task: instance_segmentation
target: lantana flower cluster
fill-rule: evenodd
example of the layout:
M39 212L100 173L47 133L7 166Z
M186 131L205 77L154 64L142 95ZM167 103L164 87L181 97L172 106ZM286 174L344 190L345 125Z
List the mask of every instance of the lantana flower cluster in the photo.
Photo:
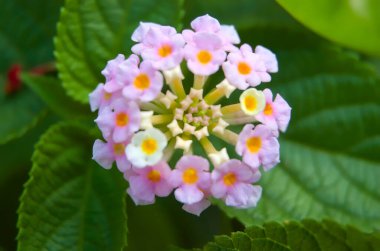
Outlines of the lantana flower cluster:
M108 62L102 73L106 82L99 84L89 96L91 109L99 113L95 121L101 132L104 139L95 141L93 149L93 159L105 169L110 169L114 162L129 184L127 192L137 205L154 204L156 196L163 197L170 195L174 191L175 198L183 204L183 210L198 215L209 206L212 198L220 199L228 206L239 208L255 207L261 196L262 188L256 184L261 176L260 167L267 172L279 163L279 132L285 132L290 119L291 108L278 93L274 99L270 89L258 90L257 86L271 81L271 74L279 71L276 56L269 50L261 46L254 48L247 44L239 45L241 39L233 26L222 25L213 17L206 15L197 18L191 22L191 29L186 29L179 33L173 27L141 22L132 35L132 40L137 43L131 48L133 53L127 58L121 54ZM232 147L218 147L213 144L213 137L218 138ZM234 104L230 95L234 92L240 92L240 97ZM210 77L215 74L223 75L221 81L216 82ZM174 152L180 152L180 158L173 158ZM201 146L202 151L196 151L196 146ZM211 90L204 93L205 85ZM186 80L183 72L188 72Z

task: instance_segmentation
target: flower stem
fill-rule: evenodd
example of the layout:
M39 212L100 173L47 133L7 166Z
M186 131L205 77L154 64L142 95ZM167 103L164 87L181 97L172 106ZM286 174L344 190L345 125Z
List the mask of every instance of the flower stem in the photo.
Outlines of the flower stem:
M169 86L173 93L181 100L185 98L186 96L186 94L182 83L182 79L178 77L174 77L176 78L173 78L172 82L169 83Z
M208 77L206 76L199 75L195 75L194 77L194 81L193 88L196 89L202 89Z
M234 132L227 129L225 129L223 133L217 132L213 132L214 135L226 142L232 145L236 145L238 140L238 135Z
M217 151L211 142L207 137L204 137L199 141L203 148L207 154L216 153Z
M153 125L164 124L171 122L173 119L173 115L169 114L162 114L160 115L156 115L152 116L152 117L151 121Z

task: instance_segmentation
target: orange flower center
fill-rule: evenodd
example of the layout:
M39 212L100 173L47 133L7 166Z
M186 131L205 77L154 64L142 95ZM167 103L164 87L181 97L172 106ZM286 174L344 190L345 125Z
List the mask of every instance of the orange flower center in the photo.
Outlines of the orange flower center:
M223 181L226 186L230 186L234 184L235 183L237 179L235 174L231 172L229 173L228 173L223 177Z
M244 62L240 62L238 65L238 70L240 74L246 75L250 73L251 72L251 68L248 64Z
M256 101L255 97L251 96L246 96L244 100L244 102L246 109L250 111L254 111L256 109L257 105L257 99Z
M271 104L267 103L264 109L264 114L267 115L272 115L273 114L273 110Z
M161 46L158 50L158 52L159 56L164 57L162 58L169 56L172 52L172 47L169 45L165 45Z
M135 78L134 82L134 86L138 89L140 90L144 90L150 87L150 81L149 77L145 74L140 74Z
M260 150L262 143L261 138L259 137L253 137L249 138L246 142L246 145L248 149L251 153L256 153Z
M122 126L126 126L128 124L129 120L128 114L122 112L117 114L116 115L116 125L122 127Z
M103 96L105 100L109 100L112 96L112 94L107 92L104 92Z
M155 182L159 182L161 179L161 175L159 171L157 170L153 170L155 169L151 170L148 174L148 176L147 176L150 181Z
M124 154L124 152L125 148L123 144L119 143L120 144L114 144L113 148L115 156L116 155L120 155Z
M183 172L183 182L186 184L193 184L197 182L198 178L197 170L191 167L187 169Z
M212 59L212 57L211 53L205 50L202 50L198 52L197 57L200 63L204 64L208 64Z
M141 147L144 153L148 155L150 155L156 152L158 147L157 142L154 138L148 138L144 140L143 141Z

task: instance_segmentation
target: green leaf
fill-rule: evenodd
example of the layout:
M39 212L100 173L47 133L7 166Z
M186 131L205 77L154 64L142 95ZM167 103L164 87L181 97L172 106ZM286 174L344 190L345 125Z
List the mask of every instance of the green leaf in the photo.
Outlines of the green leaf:
M347 1L330 1L326 0L314 1L284 0L277 0L288 12L303 24L317 33L327 38L346 46L371 54L380 56L380 20L379 16L380 12L380 2L375 0Z
M307 218L322 219L329 216L342 223L355 225L363 229L380 228L380 192L377 178L380 174L380 138L378 130L380 126L380 81L372 67L360 61L354 53L342 51L309 33L296 31L290 27L280 41L275 38L282 34L281 29L258 26L241 33L243 41L256 45L261 44L276 52L279 61L280 71L273 76L273 81L261 88L268 88L284 97L292 107L292 118L287 132L280 136L281 154L281 163L269 172L264 172L260 184L263 188L262 198L257 207L247 210L238 210L221 205L230 217L235 217L247 226L272 220L302 219ZM230 148L229 152L233 157L234 149Z
M52 110L60 116L67 119L70 118L91 118L90 106L88 106L73 100L71 97L67 96L60 82L57 78L45 76L35 76L31 75L23 74L22 79L49 107Z
M258 226L251 227L246 229L245 233L241 232L232 233L231 237L225 236L215 236L215 242L207 243L202 250L223 250L246 251L256 250L261 251L284 251L288 250L307 251L315 250L320 251L343 251L350 250L365 251L380 250L379 243L380 239L377 235L362 232L352 227L346 227L339 225L335 222L324 220L326 221L319 222L312 220L304 220L300 222L291 221L281 224L273 222L267 223L262 227L263 233L257 233ZM338 227L344 236L338 238L333 230ZM336 227L331 229L331 224ZM275 235L271 234L274 232L278 233ZM232 240L230 241L219 241L224 240Z
M37 145L32 159L33 163L29 181L26 183L19 210L19 220L18 250L120 250L125 245L126 229L125 202L125 183L117 170L107 171L96 165L91 159L91 146L93 139L88 133L86 128L71 124L59 124L48 130L42 137Z
M1 119L0 128L0 144L4 144L8 142L13 139L17 138L21 136L30 129L34 127L40 120L46 116L47 110L40 98L28 89L24 87L24 89L18 92L11 95L6 96L3 92L0 92L0 115ZM0 82L0 88L4 86Z
M55 53L59 72L59 76L68 94L78 101L88 103L88 94L95 88L97 84L104 81L104 77L101 76L101 71L105 66L108 60L113 59L118 53L124 53L127 57L130 53L132 42L130 38L132 33L140 21L150 21L159 23L165 25L172 25L178 27L183 14L182 5L182 0L155 1L149 0L130 0L126 1L108 0L87 0L83 1L75 0L67 0L61 14L60 21L57 28L58 32L55 41Z

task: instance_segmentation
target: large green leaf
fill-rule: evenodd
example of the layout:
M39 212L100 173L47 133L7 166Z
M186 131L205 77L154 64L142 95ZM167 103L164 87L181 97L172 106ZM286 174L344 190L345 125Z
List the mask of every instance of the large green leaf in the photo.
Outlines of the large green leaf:
M18 241L18 250L120 250L125 244L126 233L125 200L124 183L119 172L115 170L107 172L95 164L91 159L91 146L93 139L88 133L86 129L79 126L67 124L61 124L53 127L45 133L37 145L32 159L33 166L21 200L18 225L19 230Z
M380 126L380 82L374 70L360 61L354 53L346 52L324 42L309 33L294 31L290 26L285 36L282 29L258 26L241 33L243 41L266 46L277 53L281 72L274 75L273 81L262 88L270 88L276 93L280 93L292 106L292 119L287 133L281 135L281 164L269 172L264 172L261 182L263 194L257 208L242 210L223 207L229 216L236 217L247 226L270 220L278 220L332 217L340 222L354 224L363 229L375 228L380 230L380 191L378 187L378 178L380 174L380 138L378 130ZM281 35L281 41L275 38ZM231 155L235 149L230 149Z
M291 0L277 0L287 11L302 23L319 34L340 44L354 48L370 54L380 56L380 17L380 2L376 0L345 1L333 1L325 0L313 1Z
M58 62L57 66L59 71L59 75L68 94L77 100L84 103L88 103L88 93L94 89L96 85L104 80L100 72L105 66L108 60L112 59L119 53L123 53L129 56L132 43L130 38L132 33L140 21L153 21L162 24L179 26L181 18L183 14L182 7L182 0L155 1L149 0L129 0L125 1L109 0L87 0L83 1L75 0L67 0L64 8L61 13L60 21L58 25L58 32L55 42L55 54Z
M196 249L194 250L215 251L229 250L234 251L284 251L288 250L307 251L344 251L348 250L365 251L371 251L380 250L380 239L378 235L361 232L352 227L344 227L332 221L327 221L319 222L312 220L304 220L300 222L291 221L281 224L274 222L267 223L262 226L255 226L247 228L244 232L233 232L231 236L223 235L215 237L215 241L209 243L202 249ZM172 248L173 251L178 249Z
M63 118L70 119L77 118L91 118L90 106L77 102L70 97L66 95L64 88L62 86L60 81L56 78L48 76L35 76L27 74L23 74L22 77L23 81L49 106L49 108Z

